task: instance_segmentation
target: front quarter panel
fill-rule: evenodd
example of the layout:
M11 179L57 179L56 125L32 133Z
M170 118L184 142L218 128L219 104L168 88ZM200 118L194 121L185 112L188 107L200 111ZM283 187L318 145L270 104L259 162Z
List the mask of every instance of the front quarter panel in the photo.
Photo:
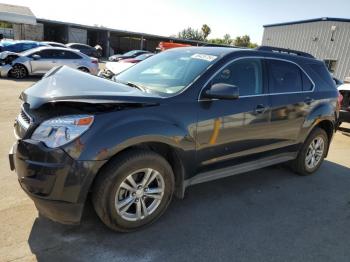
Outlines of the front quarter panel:
M106 113L95 116L95 120L92 126L83 136L64 147L64 150L75 159L80 160L107 160L126 148L143 143L150 142L156 142L166 144L172 147L181 155L180 157L189 163L194 162L195 152L195 143L194 139L195 133L195 121L196 117L195 110L191 109L191 103L185 103L181 105L168 105L148 107L132 109L125 109L121 111Z

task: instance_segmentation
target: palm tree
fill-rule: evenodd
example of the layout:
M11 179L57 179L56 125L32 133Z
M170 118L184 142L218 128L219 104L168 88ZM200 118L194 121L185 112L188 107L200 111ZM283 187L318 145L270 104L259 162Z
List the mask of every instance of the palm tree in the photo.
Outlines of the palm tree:
M201 28L203 35L204 39L206 39L211 32L211 31L210 27L206 24L203 24L202 28Z

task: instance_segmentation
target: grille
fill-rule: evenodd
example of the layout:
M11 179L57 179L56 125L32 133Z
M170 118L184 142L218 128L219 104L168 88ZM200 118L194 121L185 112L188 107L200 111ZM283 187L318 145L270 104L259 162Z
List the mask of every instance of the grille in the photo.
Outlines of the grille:
M32 118L30 117L28 113L26 113L23 107L22 108L17 118L17 121L20 126L26 131L29 127L32 122Z
M31 119L26 113L23 109L22 109L20 113L20 117L24 120L23 121L29 125L31 123Z

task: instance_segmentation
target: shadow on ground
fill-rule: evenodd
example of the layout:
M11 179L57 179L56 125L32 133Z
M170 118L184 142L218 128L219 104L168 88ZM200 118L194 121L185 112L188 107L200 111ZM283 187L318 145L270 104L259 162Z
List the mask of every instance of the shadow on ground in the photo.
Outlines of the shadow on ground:
M127 234L112 232L103 225L96 216L90 204L87 206L81 226L66 226L54 223L44 218L38 218L33 225L29 239L30 248L39 261L204 261L338 261L349 261L350 253L350 168L326 161L315 176L300 177L279 166L260 170L212 182L196 185L187 190L185 200L174 200L165 215L156 223L141 231Z

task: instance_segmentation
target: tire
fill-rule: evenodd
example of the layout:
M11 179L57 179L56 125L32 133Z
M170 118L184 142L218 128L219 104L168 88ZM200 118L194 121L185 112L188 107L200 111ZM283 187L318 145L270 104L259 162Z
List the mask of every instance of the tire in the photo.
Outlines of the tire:
M85 67L81 67L77 69L79 70L86 73L90 73L89 69Z
M9 72L9 76L16 79L23 79L27 77L28 76L28 72L25 66L21 64L15 64Z
M291 166L294 172L298 174L303 176L310 175L314 173L318 170L322 163L325 157L328 150L329 144L329 140L327 134L323 129L316 127L311 133L305 141L300 150L296 159L291 162ZM323 144L323 148L317 146L315 150L312 149L320 140ZM312 165L312 159L314 156L314 161ZM322 146L320 144L317 145Z
M95 181L92 194L92 203L97 214L104 224L113 230L121 232L128 232L136 230L155 222L165 211L170 203L174 192L174 177L172 169L168 162L158 154L151 151L143 150L131 150L120 155L110 161L101 171ZM147 173L150 184L142 186ZM130 183L131 179L136 183ZM155 177L152 181L152 177Z

